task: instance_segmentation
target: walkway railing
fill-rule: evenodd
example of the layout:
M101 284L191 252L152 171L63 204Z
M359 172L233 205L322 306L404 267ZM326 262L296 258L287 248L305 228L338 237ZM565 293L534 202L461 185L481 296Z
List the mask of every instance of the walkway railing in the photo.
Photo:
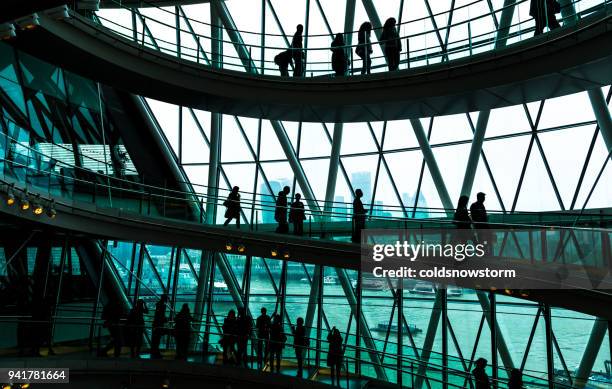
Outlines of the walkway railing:
M115 325L106 323L102 318L85 316L89 312L74 310L66 315L53 317L49 320L38 320L29 315L0 316L0 328L13 328L31 336L23 343L4 346L1 351L4 357L21 356L39 357L38 351L51 347L62 346L62 342L54 342L48 336L55 332L70 330L73 334L72 339L65 342L64 353L50 358L57 359L71 359L71 354L80 359L91 357L111 357L113 346L117 344L123 345L121 358L129 358L130 345L134 340L133 332L142 328L144 340L138 359L151 359L150 341L152 333L152 317L146 316L143 327L130 325L124 317ZM438 388L444 384L450 388L472 388L475 380L469 371L474 367L474 361L446 354L448 366L441 365L442 355L434 351L427 362L413 356L406 355L400 356L391 348L381 351L355 345L355 335L341 332L342 340L341 385L348 388L350 379L376 378L376 367L382 368L387 372L388 382L397 383L400 374L403 386L414 388L417 380L421 379L425 388ZM205 363L220 364L223 351L222 316L214 316L200 323L192 323L191 337L197 338L196 347L191 347L186 363ZM302 346L304 359L304 378L327 376L327 359L330 343L323 337L307 337L308 345ZM287 339L283 344L281 372L289 367L292 375L297 366L293 343L293 333L289 325L284 324L284 334ZM263 341L265 347L270 345L270 340L257 338L254 327L252 334L248 336L246 368L258 369L258 342ZM164 335L160 348L165 358L173 358L176 345L174 324L171 320L161 329ZM550 388L546 372L523 369L523 382L531 388ZM506 388L510 371L498 365L497 379L490 378L494 387ZM555 388L573 388L571 384L563 382L564 375L553 377ZM309 332L323 332L327 334L330 330L310 328ZM108 331L115 328L114 335L121 338L115 342ZM268 354L268 363L262 367L267 371L271 370L271 362ZM375 362L365 355L377 355L380 362ZM423 350L404 346L422 355ZM597 382L593 377L581 377L586 381ZM486 369L491 377L490 367ZM444 382L442 376L448 377ZM90 338L83 334L91 334Z
M151 8L141 10L123 7L130 14L106 16L103 11L96 13L94 20L125 38L152 49L198 63L210 65L213 57L210 47L214 44L231 45L236 49L237 55L224 53L216 60L215 67L261 74L278 74L278 68L273 59L274 56L290 48L291 32L285 32L277 20L283 34L274 34L239 30L223 25L224 29L241 35L243 42L214 38L201 33L212 30L212 25L189 16L178 6L174 12L166 8L155 8L155 17L145 15ZM448 11L398 23L400 40L407 49L402 52L399 69L422 67L497 49L500 41L511 44L532 38L534 30L532 17L521 10L521 5L528 5L529 0L521 0L511 5L472 16L473 8L478 7L479 12L486 9L480 0L476 0ZM302 49L306 67L305 77L333 74L330 45L331 41L338 31L331 31L327 34L310 34L303 36L309 47ZM564 5L558 17L559 22L564 26L573 24L576 20L597 12L610 13L609 0L574 0ZM361 60L354 54L358 44L358 31L343 32L344 41L353 43L343 46L348 64L346 76L361 73ZM386 71L386 61L383 55L372 53L372 72ZM512 9L514 13L513 24L501 27L497 22L503 13ZM458 22L453 22L453 18L466 13L468 17ZM435 23L440 20L447 20L448 24L440 26ZM372 43L374 49L384 42ZM489 31L487 25L498 26ZM251 42L272 42L265 45ZM373 36L379 32L374 28Z

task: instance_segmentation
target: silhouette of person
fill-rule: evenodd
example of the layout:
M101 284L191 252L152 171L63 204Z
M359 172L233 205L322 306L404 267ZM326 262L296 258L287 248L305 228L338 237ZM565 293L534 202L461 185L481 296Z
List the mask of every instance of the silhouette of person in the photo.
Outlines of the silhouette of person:
M161 355L159 347L161 341L161 337L166 333L165 324L167 323L166 310L166 306L168 299L168 294L162 294L159 301L156 303L154 316L152 325L151 348L151 354L152 358L161 358Z
M488 217L486 209L484 205L486 194L480 191L477 195L477 201L471 204L470 209L471 218L474 224L474 228L488 228Z
M114 350L114 357L118 357L120 356L123 343L123 338L122 334L121 321L123 314L121 307L115 300L110 300L105 306L102 313L102 318L104 321L103 325L109 332L111 340L101 351L101 356L106 356L112 347Z
M292 65L292 53L289 49L278 54L274 57L274 61L277 66L279 66L279 69L281 76L285 77L289 77L289 73L288 69L290 65L291 63Z
M358 31L358 44L355 52L361 59L363 63L361 74L370 74L371 70L371 55L373 51L370 38L372 27L371 23L366 21L367 22L362 23Z
M329 345L328 356L327 363L331 370L332 387L337 383L337 386L340 386L340 372L342 364L343 358L343 340L339 330L334 326L330 332L327 338Z
M257 357L258 369L262 369L267 362L270 333L271 320L267 313L266 308L262 307L261 310L261 315L257 318L256 322L257 336Z
M402 49L401 40L397 31L395 18L390 18L385 21L381 37L381 43L383 47L383 51L388 65L389 71L393 71L398 69L400 60L400 53Z
M274 314L272 318L270 330L270 360L271 372L280 372L280 367L282 355L282 351L284 347L287 338L283 331L282 321L278 314Z
M244 307L240 307L238 310L238 315L236 323L237 333L237 358L236 365L242 365L247 368L248 340L251 332L252 326L251 320L248 316Z
M295 201L291 205L289 216L289 220L293 225L295 235L302 236L303 234L303 225L305 218L306 220L305 214L304 205L301 199L301 194L295 194Z
M292 57L294 61L294 77L304 77L304 54L302 40L303 26L302 24L298 24L295 32L292 39L291 45L292 53Z
M176 315L174 328L176 344L176 359L185 360L187 359L189 343L190 342L192 325L193 318L192 318L188 304L185 303L178 314Z
M535 22L535 28L534 37L541 34L548 23L549 30L553 30L560 27L560 25L555 16L555 14L560 12L560 4L555 0L531 0L529 15L533 17Z
M470 213L474 228L477 229L479 243L487 242L487 251L490 251L494 242L494 236L493 232L488 231L489 228L487 211L484 205L486 194L480 191L477 195L477 201L471 204L470 209Z
M235 347L237 331L237 322L235 312L232 308L224 320L222 328L223 334L222 340L223 356L223 364L229 364L231 360L231 362L236 363L236 354Z
M522 373L519 369L515 368L513 368L510 373L510 375L508 383L508 389L521 389L523 388L523 384Z
M468 212L467 206L469 199L466 195L462 195L459 199L457 207L453 217L453 223L456 228L453 239L456 242L461 243L465 243L470 237L470 230L472 222Z
M239 230L240 226L240 213L241 209L239 188L238 186L234 186L228 197L224 202L226 209L225 215L226 221L224 222L224 226L228 225L232 219L236 219L236 225Z
M275 219L278 223L278 228L277 226L276 232L281 233L288 233L288 227L287 216L288 206L287 195L289 194L290 190L289 186L285 186L282 191L278 193L276 201L275 214Z
M489 378L485 371L485 368L487 364L487 360L483 358L480 358L475 361L475 367L472 371L472 375L474 376L475 384L475 389L490 389L490 383Z
M303 364L304 354L308 345L308 340L306 337L306 329L304 325L304 320L302 317L298 317L296 324L293 331L294 343L294 348L296 356L298 368L297 371L297 376L301 378L303 377Z
M332 68L337 76L345 76L347 69L347 58L344 39L342 33L337 33L331 45L332 57Z
M138 299L134 307L130 311L127 318L127 328L128 342L130 349L130 354L132 358L139 358L142 345L145 325L144 314L149 312L143 299Z
M353 202L353 208L352 231L352 243L361 243L361 230L365 228L365 222L367 211L364 207L361 198L363 197L363 193L361 189L356 189L355 194L355 198Z

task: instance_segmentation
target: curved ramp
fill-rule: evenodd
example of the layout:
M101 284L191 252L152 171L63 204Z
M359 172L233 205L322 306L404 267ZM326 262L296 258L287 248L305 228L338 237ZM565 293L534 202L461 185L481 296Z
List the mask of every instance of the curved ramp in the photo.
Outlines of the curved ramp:
M133 93L172 103L215 112L268 119L337 122L349 122L391 120L477 111L541 100L603 86L612 83L612 16L607 8L582 19L575 24L504 48L440 64L389 73L334 78L321 77L297 79L254 74L220 69L176 58L145 47L75 14L68 20L58 21L42 16L40 28L20 33L14 44L19 48L47 61L90 78Z

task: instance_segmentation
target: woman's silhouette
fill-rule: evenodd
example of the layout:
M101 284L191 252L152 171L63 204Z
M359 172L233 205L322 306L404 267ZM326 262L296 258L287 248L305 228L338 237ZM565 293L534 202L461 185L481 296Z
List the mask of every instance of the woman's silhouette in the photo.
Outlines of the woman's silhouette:
M381 39L381 43L383 47L383 51L390 71L398 70L400 58L400 53L402 49L401 42L396 26L396 22L395 18L388 18L384 24Z
M372 26L370 22L363 22L358 31L358 45L356 49L356 53L361 59L363 63L361 74L370 74L371 70L371 53L373 52L371 44L370 37L372 29Z
M332 68L337 76L342 76L346 74L347 66L347 58L345 48L345 44L343 34L338 33L335 37L331 45L332 57Z
M240 213L241 209L240 202L239 186L234 186L231 192L228 196L224 203L224 205L226 208L225 216L226 220L224 226L228 225L232 219L236 219L236 225L239 230L240 226Z

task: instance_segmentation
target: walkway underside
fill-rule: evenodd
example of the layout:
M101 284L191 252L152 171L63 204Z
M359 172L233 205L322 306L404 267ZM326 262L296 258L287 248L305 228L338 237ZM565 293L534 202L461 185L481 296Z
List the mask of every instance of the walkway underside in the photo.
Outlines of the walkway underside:
M142 216L116 209L99 209L94 206L74 202L70 204L58 200L55 205L59 215L53 219L33 215L31 212L21 212L18 207L8 207L5 202L0 202L0 213L9 224L20 225L24 223L32 230L56 231L61 235L67 233L73 238L131 241L159 245L185 247L225 253L227 243L231 243L235 248L239 243L245 246L244 254L259 257L284 259L295 262L309 263L350 270L359 270L361 250L359 245L329 240L305 238L266 232L239 230L229 227L211 226L193 222ZM609 290L589 290L585 289L565 290L532 290L517 297L565 308L605 318L612 319L612 312L609 308L612 299L612 295ZM559 263L554 261L547 264L539 262L542 283L553 285ZM532 265L528 259L513 259L513 267L520 273ZM570 265L570 270L581 270ZM272 255L272 249L276 249L277 255ZM459 286L468 287L473 284L464 284ZM285 252L289 253L288 257L284 257ZM500 289L498 293L507 293ZM603 281L601 285L609 285Z
M179 59L139 45L76 15L64 22L41 17L41 27L34 30L21 32L14 43L17 47L57 65L112 86L137 94L176 104L221 113L269 119L323 122L356 122L403 119L478 111L546 99L612 84L612 16L598 12L582 19L574 26L561 28L553 32L499 49L444 63L390 73L335 78L321 77L298 79L253 74L220 69Z

